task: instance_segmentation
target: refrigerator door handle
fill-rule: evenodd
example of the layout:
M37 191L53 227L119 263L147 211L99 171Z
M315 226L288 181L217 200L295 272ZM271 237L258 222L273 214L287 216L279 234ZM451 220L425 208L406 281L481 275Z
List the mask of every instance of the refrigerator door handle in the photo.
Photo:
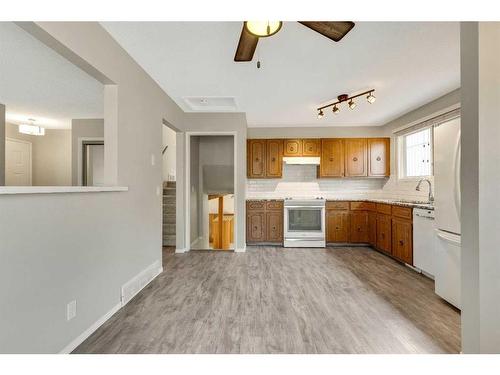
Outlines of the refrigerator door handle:
M460 245L461 241L460 240L460 235L458 235L446 232L440 230L436 230L436 233L439 238L445 241L455 244Z

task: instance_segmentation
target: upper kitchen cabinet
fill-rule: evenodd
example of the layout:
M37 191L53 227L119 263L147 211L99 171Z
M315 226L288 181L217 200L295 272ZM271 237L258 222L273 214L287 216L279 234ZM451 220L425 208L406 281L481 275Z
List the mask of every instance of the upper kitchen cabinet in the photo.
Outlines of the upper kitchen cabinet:
M390 138L372 138L367 140L368 142L368 176L373 177L384 177L390 175Z
M302 146L303 144L302 139L285 139L284 144L285 142L284 149L284 156L287 157L293 157L302 156Z
M263 139L251 139L247 141L247 177L252 178L266 178L266 153L267 141Z
M321 151L321 140L319 139L303 139L302 142L302 150L303 148L302 156L309 157L320 157Z
M320 173L320 177L340 177L344 176L344 154L343 139L321 139L321 150Z
M283 140L277 139L268 139L266 145L266 177L271 178L282 178L282 169L283 147Z
M267 140L263 139L249 139L247 142L247 177L252 178L282 178L283 139L271 139Z
M367 139L344 139L345 155L345 176L350 177L363 177L367 176Z

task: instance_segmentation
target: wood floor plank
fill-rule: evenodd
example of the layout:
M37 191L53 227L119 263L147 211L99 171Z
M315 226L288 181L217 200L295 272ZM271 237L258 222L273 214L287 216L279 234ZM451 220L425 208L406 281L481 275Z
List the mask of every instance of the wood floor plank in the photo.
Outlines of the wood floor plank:
M226 252L192 252L185 254L175 254L170 250L164 250L164 272L76 349L73 353L458 353L460 349L460 313L433 293L433 281L375 251L365 247L314 249L288 249L273 247L247 247L247 252L238 254Z

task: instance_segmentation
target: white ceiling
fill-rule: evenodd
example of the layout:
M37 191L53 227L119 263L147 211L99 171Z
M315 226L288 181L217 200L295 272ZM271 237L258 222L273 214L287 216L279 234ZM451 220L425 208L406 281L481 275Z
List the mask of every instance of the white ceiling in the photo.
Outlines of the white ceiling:
M233 59L242 26L242 22L105 22L103 26L186 112L191 110L182 98L219 96L235 97L239 111L246 112L249 126L352 125L381 125L460 86L459 49L459 24L455 22L384 22L378 23L358 22L352 31L340 42L336 43L295 22L286 22L280 32L273 37L260 39L253 63L234 63ZM362 98L354 112L343 106L341 113L335 116L328 111L322 120L317 120L315 108L330 101L341 93L354 94L371 88L376 89L377 103L370 105ZM257 57L262 61L261 69L256 68Z
M0 22L0 103L5 104L7 121L15 123L25 122L29 118L36 118L36 124L49 128L70 128L71 118L103 118L103 85L33 37L13 23L9 22Z

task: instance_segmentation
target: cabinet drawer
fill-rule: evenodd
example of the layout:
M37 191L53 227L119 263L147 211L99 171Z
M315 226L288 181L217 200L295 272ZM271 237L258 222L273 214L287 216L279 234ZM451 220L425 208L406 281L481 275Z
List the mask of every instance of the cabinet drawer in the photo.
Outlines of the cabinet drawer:
M351 202L350 205L350 209L353 210L376 211L376 204L372 202Z
M269 210L282 210L283 208L283 202L281 201L267 201L266 204L266 209Z
M376 207L377 212L388 215L391 215L391 205L388 204L378 203L377 202Z
M326 204L326 209L346 210L350 209L349 208L349 202L343 201L327 201Z
M247 201L247 209L250 210L264 210L265 208L266 202L264 201Z
M411 220L412 218L412 208L410 207L405 207L393 205L392 208L392 215L401 218Z

